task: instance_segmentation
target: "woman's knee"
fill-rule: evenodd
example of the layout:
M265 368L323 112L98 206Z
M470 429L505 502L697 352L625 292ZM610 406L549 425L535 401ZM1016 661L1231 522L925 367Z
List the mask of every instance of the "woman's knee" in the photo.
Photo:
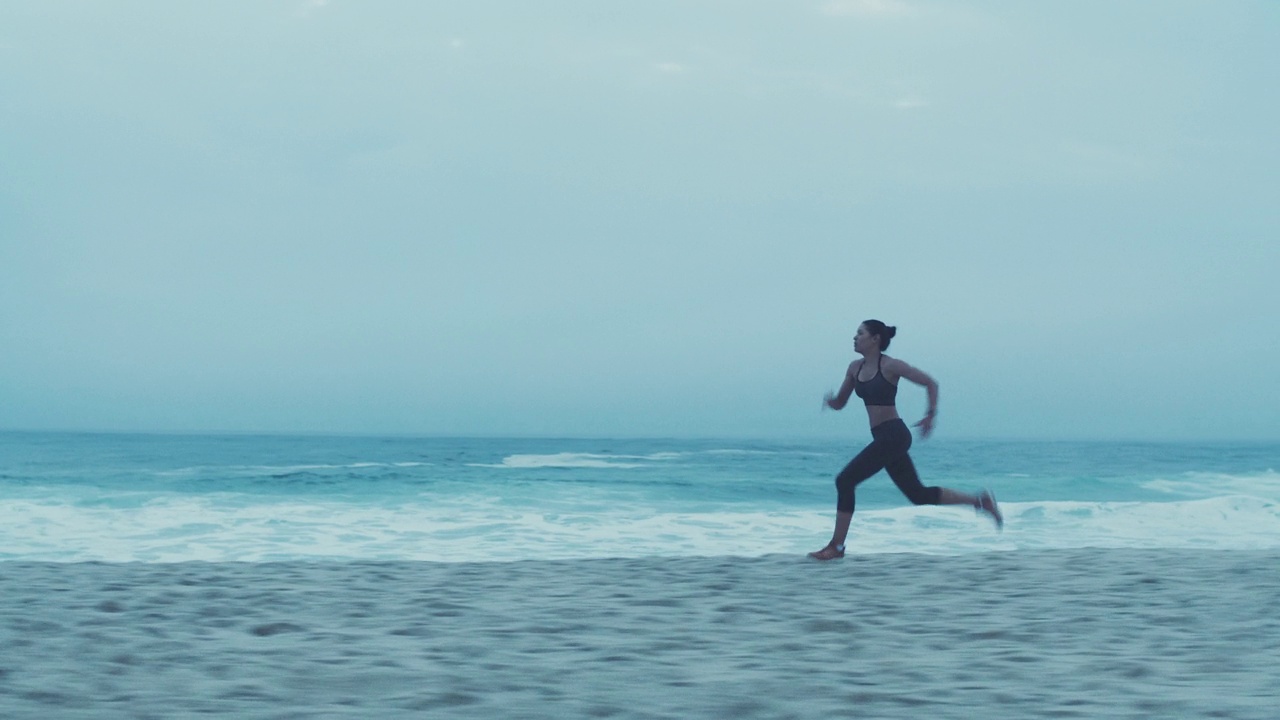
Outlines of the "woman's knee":
M842 473L835 478L835 484L837 491L837 510L840 512L853 512L855 505L855 489L861 480L853 473Z
M917 489L907 494L909 501L916 505L939 505L941 496L941 488L936 486L922 486Z

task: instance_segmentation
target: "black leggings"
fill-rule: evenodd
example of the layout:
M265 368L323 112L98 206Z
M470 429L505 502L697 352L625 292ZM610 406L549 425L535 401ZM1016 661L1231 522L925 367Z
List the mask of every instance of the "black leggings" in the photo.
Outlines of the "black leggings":
M855 487L884 468L898 488L915 505L938 505L940 498L940 488L922 485L908 452L912 442L912 433L901 419L885 421L871 429L873 440L837 475L836 484L838 492L837 511L853 513L855 506Z

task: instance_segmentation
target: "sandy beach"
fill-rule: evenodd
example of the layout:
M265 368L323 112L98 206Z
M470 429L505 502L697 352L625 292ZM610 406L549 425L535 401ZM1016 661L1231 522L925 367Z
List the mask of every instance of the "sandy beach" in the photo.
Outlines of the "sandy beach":
M0 718L171 718L215 715L242 718L491 718L558 717L643 718L1101 718L1275 718L1280 701L1280 552L1090 550L941 555L869 555L822 565L797 557L645 559L500 563L61 564L12 562L0 565Z

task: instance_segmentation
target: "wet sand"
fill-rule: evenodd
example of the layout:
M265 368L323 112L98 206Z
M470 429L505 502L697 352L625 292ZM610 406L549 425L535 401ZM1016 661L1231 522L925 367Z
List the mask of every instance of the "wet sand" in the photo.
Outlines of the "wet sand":
M1089 549L975 554L961 556L869 555L821 565L798 557L636 559L449 564L407 562L106 564L0 563L0 718L235 718L1250 718L1270 720L1280 714L1280 552L1248 552Z

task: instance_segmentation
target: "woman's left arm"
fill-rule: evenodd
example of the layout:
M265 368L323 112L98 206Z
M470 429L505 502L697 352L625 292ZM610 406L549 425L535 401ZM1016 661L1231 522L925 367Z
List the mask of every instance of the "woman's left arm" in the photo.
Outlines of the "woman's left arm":
M932 431L937 410L938 398L938 383L929 375L923 371L910 365L904 361L894 358L890 364L890 371L899 376L926 388L928 397L928 408L925 418L915 425L921 428L923 436L927 437Z

